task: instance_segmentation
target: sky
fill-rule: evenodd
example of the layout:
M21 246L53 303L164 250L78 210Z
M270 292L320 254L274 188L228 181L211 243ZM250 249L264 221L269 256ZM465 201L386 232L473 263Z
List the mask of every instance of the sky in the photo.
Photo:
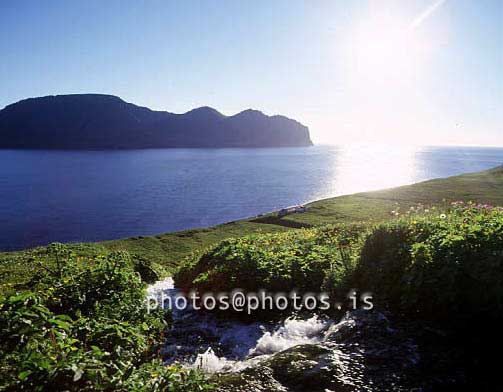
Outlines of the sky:
M0 108L27 97L76 93L103 93L117 95L129 102L159 110L181 113L200 106L211 106L228 116L249 108L294 118L308 126L314 143L344 144L386 143L420 145L503 145L503 0L418 0L338 1L332 0L216 1L118 0L46 1L0 0Z

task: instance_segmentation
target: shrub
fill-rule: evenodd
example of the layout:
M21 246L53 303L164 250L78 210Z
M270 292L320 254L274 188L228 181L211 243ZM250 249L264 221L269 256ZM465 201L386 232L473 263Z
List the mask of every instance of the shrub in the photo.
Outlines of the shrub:
M0 390L59 391L127 391L131 390L156 391L182 391L203 390L211 387L196 372L188 372L178 367L165 367L157 356L156 350L165 327L167 314L160 310L149 314L144 306L144 285L130 255L124 252L118 252L80 262L62 246L53 246L53 251L58 253L54 265L45 265L45 274L40 274L32 280L34 292L28 292L0 299L0 342Z
M503 307L503 210L491 207L469 204L454 203L452 207L444 213L435 212L404 218L392 223L385 224L373 230L366 239L362 249L358 268L354 277L354 283L363 290L374 291L375 300L403 311L437 319L483 316L493 318L501 318Z
M271 291L286 291L294 289L303 292L320 290L322 286L338 285L354 265L353 250L361 235L362 228L358 226L331 226L323 228L294 230L278 234L264 234L226 240L201 255L195 256L184 263L175 276L176 283L186 290L194 288L201 292L212 291L231 291L237 288L252 291L263 289Z

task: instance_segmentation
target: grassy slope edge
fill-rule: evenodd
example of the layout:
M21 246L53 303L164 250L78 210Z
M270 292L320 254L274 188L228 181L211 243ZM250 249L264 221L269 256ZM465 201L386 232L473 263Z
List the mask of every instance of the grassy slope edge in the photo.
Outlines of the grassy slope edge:
M339 223L369 222L376 223L392 218L391 211L404 211L420 202L426 205L441 205L455 200L474 201L496 205L503 205L503 166L485 171L455 176L443 179L436 179L396 188L337 197L318 201L308 204L308 212L278 218L275 213L228 223L207 228L196 229L145 237L136 237L103 242L83 244L74 244L70 246L75 253L85 256L94 256L106 254L112 251L125 250L139 255L163 266L170 272L179 264L181 260L193 252L202 250L226 238L237 237L255 233L265 233L282 232L302 227L309 227ZM38 264L32 263L33 259L43 257L46 252L47 246L22 251L0 253L0 292L5 284L22 284L28 282L31 276L40 268Z

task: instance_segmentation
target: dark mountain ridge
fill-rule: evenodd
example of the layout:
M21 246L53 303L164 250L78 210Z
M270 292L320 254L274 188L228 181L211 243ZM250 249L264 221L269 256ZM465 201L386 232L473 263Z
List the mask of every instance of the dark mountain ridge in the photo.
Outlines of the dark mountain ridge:
M283 116L268 116L259 111L249 109L232 116L226 116L209 107L200 107L183 114L178 114L162 111L156 111L129 103L116 96L99 94L72 94L29 98L7 106L0 113L0 148L89 149L148 148L184 147L189 148L256 147L291 147L312 145L308 128L296 121Z

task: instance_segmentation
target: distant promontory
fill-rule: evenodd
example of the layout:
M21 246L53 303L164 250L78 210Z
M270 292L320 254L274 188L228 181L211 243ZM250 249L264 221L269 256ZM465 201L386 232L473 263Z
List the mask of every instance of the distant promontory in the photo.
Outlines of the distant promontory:
M129 103L116 96L97 94L74 94L31 98L6 106L0 113L0 148L65 149L189 148L260 147L292 147L312 145L308 128L296 121L280 115L268 116L257 110L246 110L232 116L226 116L209 107L201 107L182 114L152 110Z

